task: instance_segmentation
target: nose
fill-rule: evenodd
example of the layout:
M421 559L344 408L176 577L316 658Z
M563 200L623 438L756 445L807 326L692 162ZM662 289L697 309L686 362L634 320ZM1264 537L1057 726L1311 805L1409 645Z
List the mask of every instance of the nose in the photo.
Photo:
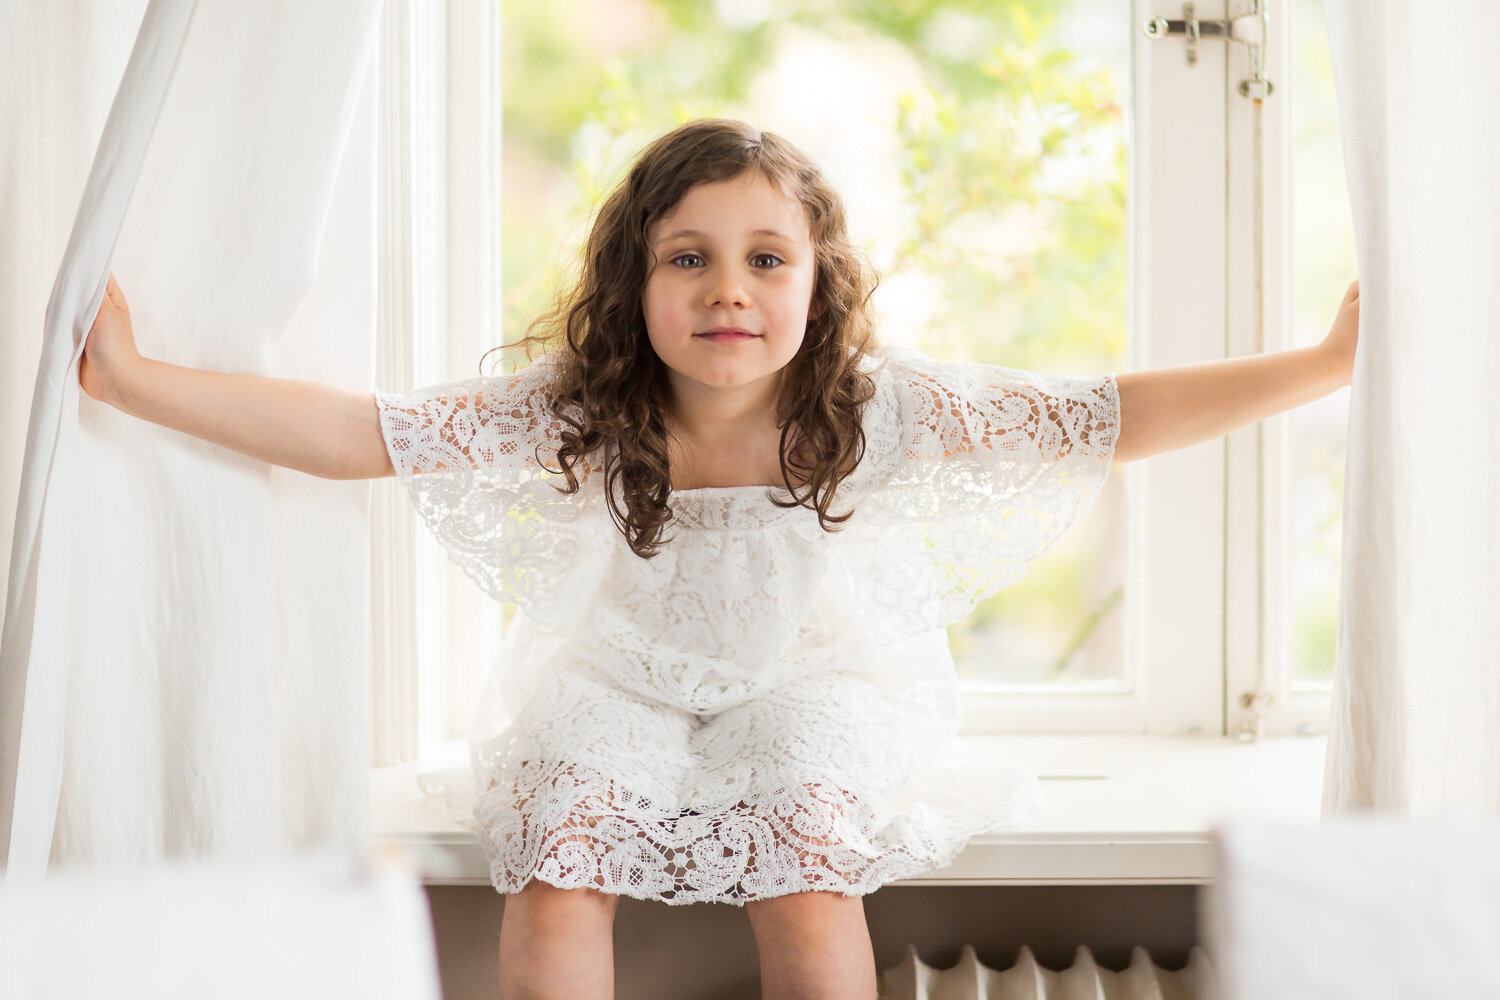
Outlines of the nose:
M734 267L721 267L716 271L707 291L705 303L708 307L725 306L745 307L750 303L743 280Z

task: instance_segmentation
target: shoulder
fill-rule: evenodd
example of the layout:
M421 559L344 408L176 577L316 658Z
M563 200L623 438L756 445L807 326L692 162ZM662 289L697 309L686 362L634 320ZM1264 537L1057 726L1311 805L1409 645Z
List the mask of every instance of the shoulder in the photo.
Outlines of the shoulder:
M915 387L928 383L948 381L960 376L964 369L973 366L936 360L918 348L902 344L889 344L868 352L862 360L862 369L866 371L881 385L898 394L907 394Z
M1104 395L1114 386L1114 375L1085 375L1025 369L988 362L938 360L913 347L893 346L884 352L885 366L895 387L913 402L930 402L950 409L952 404L1013 407L1042 405L1055 406L1057 401Z
M914 411L918 411L941 395L934 390L954 383L956 374L950 363L936 361L916 347L892 343L867 352L861 362L861 368L875 381L876 393L866 410L866 420L879 420L883 415L898 422L910 419Z
M551 350L510 373L478 379L476 383L486 389L488 408L498 416L508 415L514 418L527 420L546 429L556 430L556 415L554 407L558 388L568 368L569 360L563 350ZM577 407L564 407L565 412L570 412Z

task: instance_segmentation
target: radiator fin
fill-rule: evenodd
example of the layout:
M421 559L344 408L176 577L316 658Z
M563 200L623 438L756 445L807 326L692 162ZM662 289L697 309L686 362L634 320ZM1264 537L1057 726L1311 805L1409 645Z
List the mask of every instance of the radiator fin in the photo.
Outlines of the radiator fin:
M972 945L964 945L957 965L943 971L924 964L911 943L901 963L879 974L878 1000L1218 1000L1218 985L1207 953L1200 945L1192 948L1185 968L1170 972L1155 965L1147 949L1138 945L1132 949L1129 967L1118 972L1099 966L1087 945L1078 946L1072 967L1055 972L1039 964L1028 946L1021 945L1015 964L1001 972L981 964Z

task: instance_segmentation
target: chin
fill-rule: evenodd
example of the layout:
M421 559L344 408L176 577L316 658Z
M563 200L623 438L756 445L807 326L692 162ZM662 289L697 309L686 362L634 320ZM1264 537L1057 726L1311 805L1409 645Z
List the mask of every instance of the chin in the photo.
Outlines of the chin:
M784 348L784 345L768 345L763 342L746 342L735 349L723 351L716 356L705 356L705 351L713 351L717 348L711 344L693 344L686 350L678 350L665 357L658 351L658 356L665 365L679 376L688 378L704 386L728 389L751 384L775 376L793 360L795 352L783 359L768 356L772 351Z
M698 373L694 377L702 383L718 388L731 388L752 383L774 373L757 369L752 370L746 366L717 366Z

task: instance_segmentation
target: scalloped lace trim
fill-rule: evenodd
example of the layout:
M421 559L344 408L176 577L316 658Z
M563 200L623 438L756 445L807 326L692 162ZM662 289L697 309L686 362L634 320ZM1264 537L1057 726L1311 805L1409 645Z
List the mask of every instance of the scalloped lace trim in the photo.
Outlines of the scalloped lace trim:
M561 888L587 888L678 905L700 902L743 903L802 891L833 891L852 896L868 894L886 883L949 864L974 834L1021 824L1046 807L1029 772L1008 763L987 775L991 789L1004 788L999 804L986 811L951 801L940 809L918 802L902 814L883 821L863 798L819 781L768 788L752 802L740 801L726 808L673 810L659 807L592 767L522 760L504 782L492 781L476 802L474 827L489 857L491 880L501 893L518 892L533 876Z

